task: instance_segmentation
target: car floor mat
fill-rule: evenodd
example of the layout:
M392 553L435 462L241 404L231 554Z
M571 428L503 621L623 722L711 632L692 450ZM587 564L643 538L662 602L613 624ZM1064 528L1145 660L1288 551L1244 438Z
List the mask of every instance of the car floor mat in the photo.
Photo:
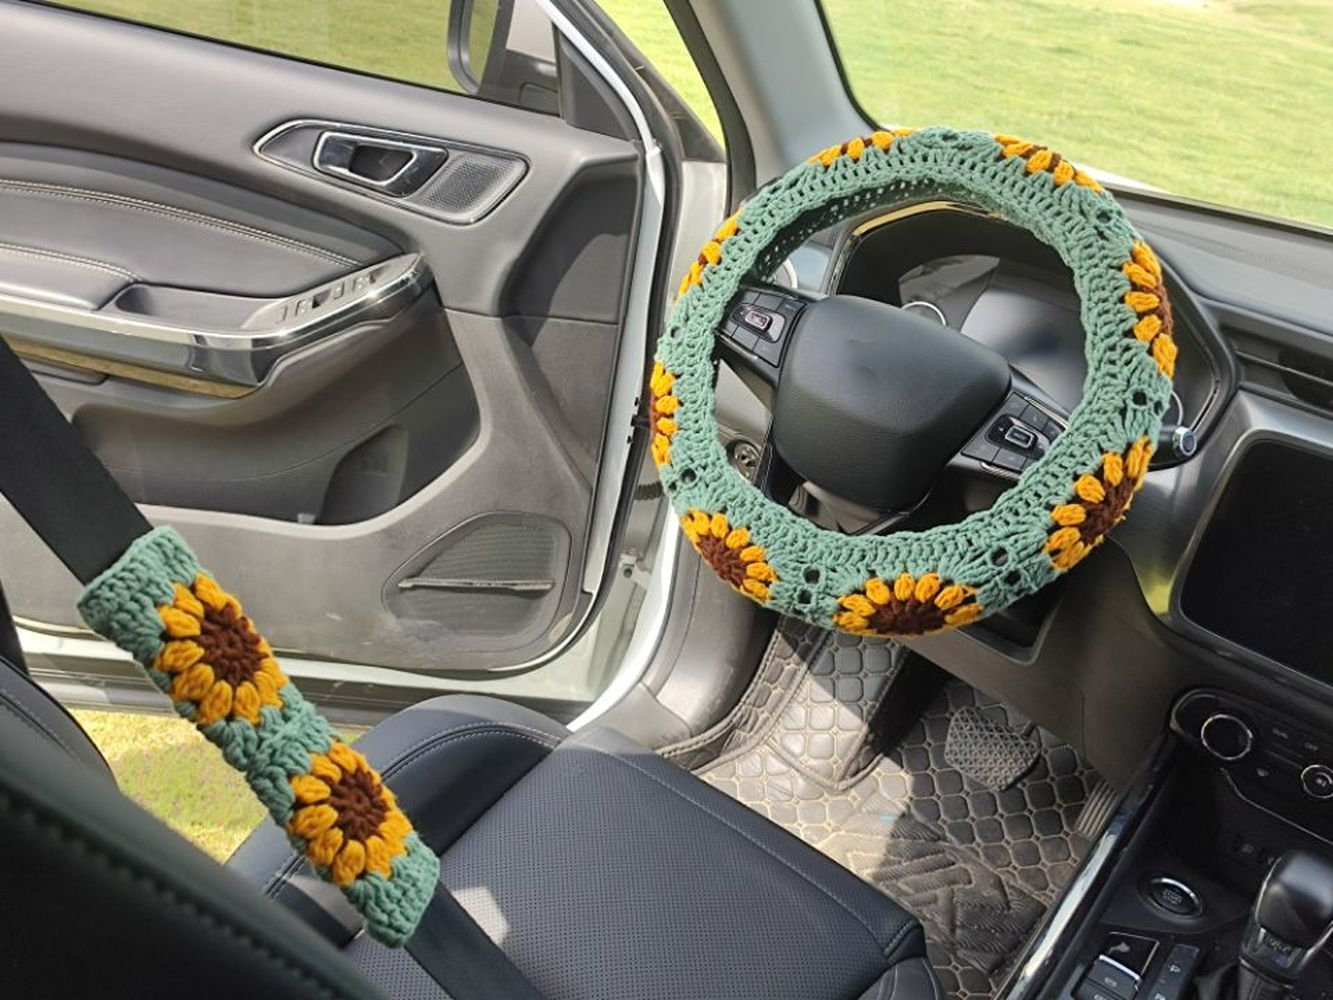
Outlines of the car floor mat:
M918 917L925 928L930 957L949 996L963 1000L995 996L1015 957L1073 874L1095 832L1078 827L1083 805L1103 781L1070 746L894 642L844 635L785 620L777 628L750 688L724 720L703 734L660 752L795 834L885 892ZM1023 775L1001 791L990 788L949 764L945 751L951 723L960 712L983 714L1007 743L1017 732L1035 748L1035 759ZM915 706L907 719L902 704Z

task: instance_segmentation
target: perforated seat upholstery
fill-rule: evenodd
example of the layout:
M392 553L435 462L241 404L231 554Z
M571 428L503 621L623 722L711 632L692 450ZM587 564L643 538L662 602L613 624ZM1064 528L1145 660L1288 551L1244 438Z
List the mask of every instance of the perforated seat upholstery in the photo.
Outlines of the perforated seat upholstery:
M911 1000L937 996L918 923L894 902L781 829L651 752L612 731L596 729L573 735L541 715L491 699L447 696L421 704L390 719L357 743L387 778L427 841L441 854L443 882L548 1000L678 999ZM361 934L345 944L344 954L395 997L428 1000L447 996L402 952L388 951ZM275 832L260 827L231 862L269 896L282 897L302 867Z
M733 1000L936 1000L938 993L917 923L890 900L764 819L615 732L595 730L574 735L537 713L489 699L455 697L432 700L393 717L359 740L442 860L442 881L547 1000L710 998ZM261 825L224 870L120 795L96 750L71 717L23 674L0 661L0 921L5 989L20 995L226 998L262 996L419 1000L448 997L405 952L386 949L365 936L340 895L309 879L277 829Z

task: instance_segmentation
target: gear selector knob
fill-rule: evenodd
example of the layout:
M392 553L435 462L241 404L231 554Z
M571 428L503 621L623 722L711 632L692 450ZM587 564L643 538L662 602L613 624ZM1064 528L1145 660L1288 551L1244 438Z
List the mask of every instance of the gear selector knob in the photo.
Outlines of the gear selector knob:
M1285 995L1299 978L1307 963L1327 942L1333 931L1333 863L1311 853L1291 850L1274 864L1261 888L1241 943L1238 994L1243 997L1279 998Z

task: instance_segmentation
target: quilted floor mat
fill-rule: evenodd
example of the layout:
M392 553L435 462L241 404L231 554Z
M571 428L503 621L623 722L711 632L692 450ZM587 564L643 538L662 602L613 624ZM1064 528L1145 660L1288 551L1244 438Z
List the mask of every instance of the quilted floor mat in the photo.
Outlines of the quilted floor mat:
M890 642L849 637L785 621L775 634L752 687L726 719L702 736L662 751L666 756L783 826L898 900L924 923L933 964L949 994L959 1000L994 996L1014 956L1072 875L1089 843L1078 827L1080 812L1100 780L1069 746L958 680L941 680L924 710L899 723L891 720L899 690L885 698L914 655ZM1037 762L1016 785L996 792L949 764L944 753L951 719L959 710L979 711L997 726L1024 733L1038 745Z

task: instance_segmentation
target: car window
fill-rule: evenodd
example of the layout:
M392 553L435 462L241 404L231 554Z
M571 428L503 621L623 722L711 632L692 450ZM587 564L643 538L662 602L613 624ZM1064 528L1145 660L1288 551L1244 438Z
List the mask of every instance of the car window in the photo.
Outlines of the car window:
M386 6L379 0L191 0L56 0L52 5L76 9L346 69L554 112L555 101L547 96L535 106L517 96L522 87L488 86L486 65L496 50L519 57L511 62L535 61L554 67L554 43L549 23L533 0L517 0L512 5L496 0L433 0L402 0ZM457 2L466 12L465 41L456 47L466 55L473 81L461 79L458 64L450 59L448 37L451 9ZM497 14L503 9L506 22L497 33Z
M659 0L598 0L599 5L615 22L628 39L640 50L653 66L680 96L715 138L722 141L723 133L715 109L702 78L665 5Z
M1095 169L1182 196L1324 226L1333 226L1333 137L1326 115L1333 100L1333 5L1318 0L1070 0L822 0L853 94L873 119L898 125L943 124L989 129L1037 141Z

